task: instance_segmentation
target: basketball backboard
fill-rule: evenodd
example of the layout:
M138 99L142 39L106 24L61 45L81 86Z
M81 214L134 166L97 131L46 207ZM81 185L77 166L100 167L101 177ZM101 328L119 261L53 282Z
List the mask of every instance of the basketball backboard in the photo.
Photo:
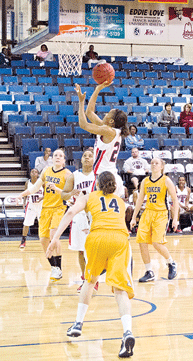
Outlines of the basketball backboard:
M13 28L14 26L14 38L17 42L17 45L12 49L12 53L20 54L26 52L27 52L31 49L36 47L44 42L45 42L57 35L59 31L59 16L60 0L14 0L14 14L15 12Z

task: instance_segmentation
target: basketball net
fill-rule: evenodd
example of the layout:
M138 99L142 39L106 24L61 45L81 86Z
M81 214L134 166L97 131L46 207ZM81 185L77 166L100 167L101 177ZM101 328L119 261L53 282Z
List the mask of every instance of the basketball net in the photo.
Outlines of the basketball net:
M56 43L58 52L59 64L59 75L69 76L70 75L81 75L82 71L82 60L88 41L91 36L93 28L87 25L61 25L59 28L59 33L56 38Z

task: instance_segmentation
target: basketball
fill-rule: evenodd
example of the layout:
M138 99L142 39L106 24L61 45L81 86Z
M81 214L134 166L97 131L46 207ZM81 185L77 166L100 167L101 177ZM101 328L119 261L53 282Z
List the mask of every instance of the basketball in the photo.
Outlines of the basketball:
M92 75L94 80L95 80L97 84L101 84L106 81L107 81L110 83L111 83L115 76L115 71L113 67L113 66L108 63L99 63L93 68Z

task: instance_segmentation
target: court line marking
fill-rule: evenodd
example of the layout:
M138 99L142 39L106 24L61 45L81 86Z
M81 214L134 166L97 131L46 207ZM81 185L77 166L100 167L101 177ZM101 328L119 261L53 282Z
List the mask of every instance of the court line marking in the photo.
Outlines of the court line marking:
M35 346L61 344L70 344L75 342L76 340L76 343L90 342L107 341L121 340L122 338L123 337L118 337L116 338L102 338L86 340L78 340L74 338L73 337L71 341L58 341L52 342L32 343L24 344L0 345L0 348L4 348L21 347L26 347ZM192 340L193 338L193 333L177 333L175 334L156 335L136 336L135 335L135 339L151 338L164 337L168 337L183 336L188 338Z

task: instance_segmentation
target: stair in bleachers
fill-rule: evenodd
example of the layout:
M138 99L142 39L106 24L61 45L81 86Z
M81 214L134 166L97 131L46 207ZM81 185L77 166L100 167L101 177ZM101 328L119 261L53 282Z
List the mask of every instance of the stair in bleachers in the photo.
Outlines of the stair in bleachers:
M20 192L24 190L25 183L27 179L27 170L22 170L21 167L20 158L14 156L13 144L8 142L7 134L4 132L0 132L0 195L4 197L4 196L14 192Z

